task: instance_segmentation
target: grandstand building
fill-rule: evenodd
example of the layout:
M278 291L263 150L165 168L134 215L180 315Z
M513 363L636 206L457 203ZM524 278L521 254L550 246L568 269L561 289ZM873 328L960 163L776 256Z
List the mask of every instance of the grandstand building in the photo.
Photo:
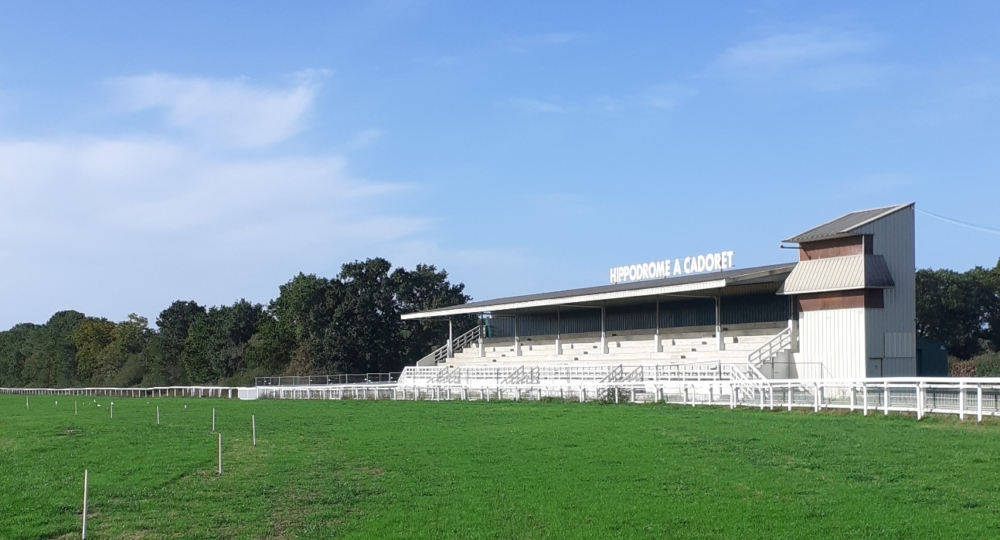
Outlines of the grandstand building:
M487 300L404 315L403 320L479 316L480 325L453 339L418 362L418 366L571 366L602 365L657 366L680 364L742 365L756 375L771 378L848 378L916 376L914 204L852 212L783 241L798 248L798 261L751 268L733 267L733 251L612 268L608 285Z

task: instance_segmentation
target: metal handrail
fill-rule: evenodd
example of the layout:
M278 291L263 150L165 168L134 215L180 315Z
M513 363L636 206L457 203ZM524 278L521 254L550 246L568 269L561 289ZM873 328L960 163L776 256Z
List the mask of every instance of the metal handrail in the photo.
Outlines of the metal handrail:
M777 353L791 348L791 328L786 328L755 350L750 353L747 358L747 363L756 366L762 364L765 360L774 357Z

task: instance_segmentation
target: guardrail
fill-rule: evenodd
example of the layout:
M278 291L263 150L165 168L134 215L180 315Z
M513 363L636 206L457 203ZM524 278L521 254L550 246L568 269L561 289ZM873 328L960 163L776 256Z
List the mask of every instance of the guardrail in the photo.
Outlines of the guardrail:
M105 387L67 388L56 389L52 388L0 388L0 394L43 395L94 396L147 398L154 397L193 397L216 398L231 398L240 396L240 391L245 389L237 387L205 386L170 386L166 387L121 388Z
M256 377L255 386L298 386L344 384L376 384L394 382L399 380L401 372L391 372L387 373L344 374L330 375L286 376L264 377Z

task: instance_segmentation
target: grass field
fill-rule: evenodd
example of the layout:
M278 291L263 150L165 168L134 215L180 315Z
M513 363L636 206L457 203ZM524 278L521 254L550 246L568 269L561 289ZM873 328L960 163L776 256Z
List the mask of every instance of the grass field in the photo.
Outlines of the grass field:
M22 396L0 396L0 538L79 538L83 469L91 470L88 538L811 538L823 537L888 538L997 537L1000 533L1000 424L959 423L956 419L817 414L652 405L614 405L543 402L500 403L240 401L197 399L114 399L114 419L109 419L107 398L79 398L79 416L73 416L73 398L32 397L29 411ZM224 475L216 476L216 437L211 432L211 409L215 407L224 445ZM258 446L251 446L250 414L257 416ZM155 405L161 408L162 426L155 425Z

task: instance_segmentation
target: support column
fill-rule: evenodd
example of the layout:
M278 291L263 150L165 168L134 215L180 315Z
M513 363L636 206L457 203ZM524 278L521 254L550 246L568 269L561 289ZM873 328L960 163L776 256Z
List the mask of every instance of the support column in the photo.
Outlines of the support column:
M655 324L654 345L654 353L658 353L662 352L662 347L660 335L659 314L659 305L660 303L657 299L656 306L655 318L656 320Z
M606 334L606 316L605 307L600 307L601 313L601 354L608 354L608 348Z
M725 350L724 338L722 334L721 317L721 302L720 297L716 296L715 299L715 327L717 350L721 351Z
M448 326L449 334L447 344L447 358L450 359L454 357L453 338L453 325L450 317L448 320Z
M521 356L521 347L518 335L518 317L514 314L514 342L515 356Z
M561 318L560 311L557 307L557 331L556 335L555 344L556 355L561 355L563 354L561 342Z
M480 320L480 328L478 342L478 349L479 357L481 358L485 357L485 351L484 338L485 328L483 322L483 318L481 315Z

